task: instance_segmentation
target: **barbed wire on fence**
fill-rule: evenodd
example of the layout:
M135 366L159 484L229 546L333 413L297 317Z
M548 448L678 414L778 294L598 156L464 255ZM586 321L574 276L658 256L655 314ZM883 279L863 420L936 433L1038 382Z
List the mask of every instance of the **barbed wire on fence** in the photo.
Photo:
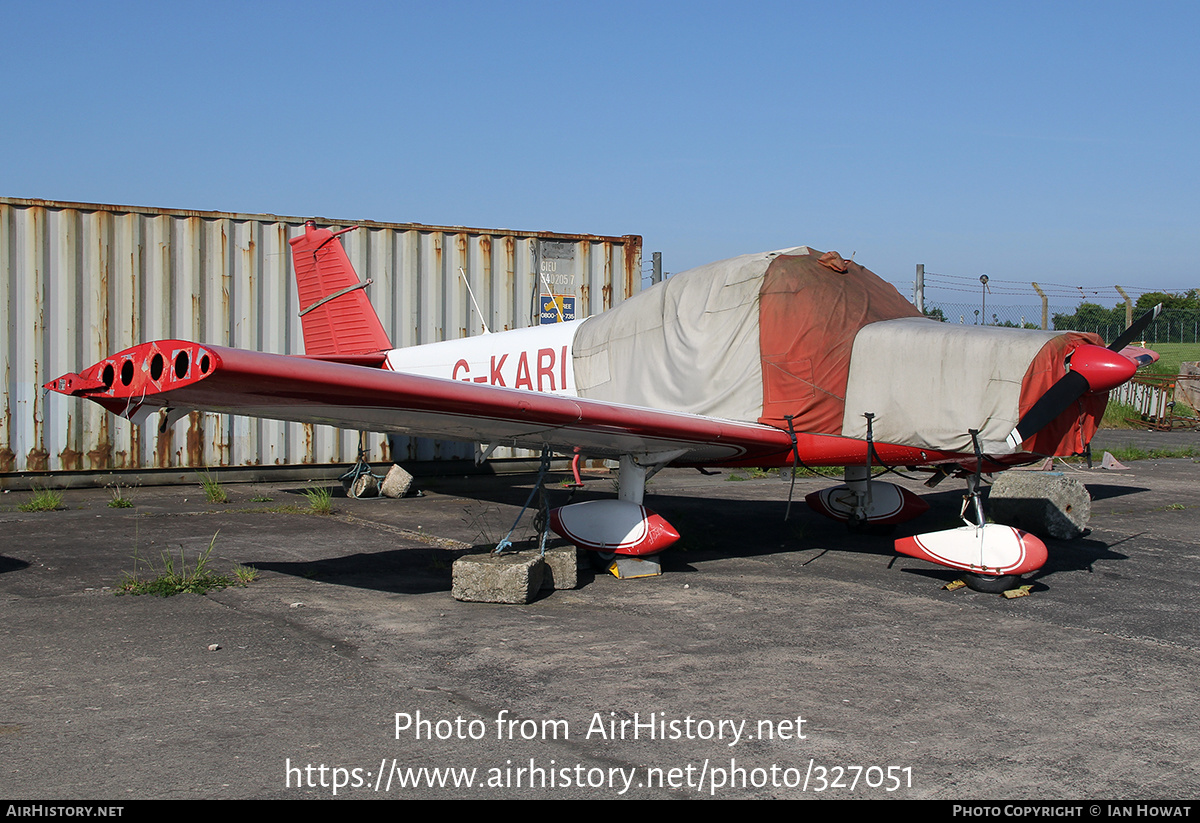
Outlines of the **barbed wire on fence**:
M927 298L925 302L926 314L945 322L969 325L984 325L1041 328L1041 305L1009 306L997 306L990 303L986 306L987 318L982 318L980 304L931 301ZM1196 314L1184 311L1166 311L1143 333L1146 343L1200 343L1200 318ZM1107 340L1113 340L1126 328L1123 319L1124 306L1120 307L1121 319L1117 321L1109 319L1104 322L1072 322L1066 315L1069 310L1073 316L1076 306L1054 312L1052 305L1050 328L1061 331L1067 330L1093 332Z
M1038 286L1051 302L1075 305L1079 302L1125 302L1118 285L1134 300L1146 293L1160 293L1173 294L1182 293L1179 288L1125 286L1121 284L1102 286L1086 286L1037 281ZM924 275L926 290L966 292L980 295L984 288L977 277L947 274L926 271ZM1001 295L1005 294L1026 296L1040 300L1031 282L1001 279L989 277L987 287L989 294ZM908 291L912 291L912 280L908 284Z
M1200 343L1200 294L1197 289L1186 290L1144 287L1086 286L1037 281L1037 290L1032 282L1012 281L989 277L985 286L979 278L924 271L924 303L927 315L951 323L1039 328L1042 324L1042 294L1046 299L1047 326L1051 329L1095 332L1108 341L1117 337L1126 326L1126 295L1134 304L1144 295L1167 295L1165 302L1171 304L1145 332L1147 343L1164 342ZM915 285L911 280L905 283L893 282L900 292L913 300Z

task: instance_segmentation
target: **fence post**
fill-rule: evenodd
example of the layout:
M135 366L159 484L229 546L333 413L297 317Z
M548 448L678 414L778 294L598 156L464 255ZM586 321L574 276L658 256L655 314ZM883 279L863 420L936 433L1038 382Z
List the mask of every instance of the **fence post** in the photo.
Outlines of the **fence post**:
M1115 288L1125 301L1126 307L1126 328L1132 325L1133 319L1133 304L1131 299L1121 286L1117 285Z
M1041 326L1042 330L1048 330L1048 299L1045 293L1040 288L1036 281L1031 284L1042 300L1042 315Z

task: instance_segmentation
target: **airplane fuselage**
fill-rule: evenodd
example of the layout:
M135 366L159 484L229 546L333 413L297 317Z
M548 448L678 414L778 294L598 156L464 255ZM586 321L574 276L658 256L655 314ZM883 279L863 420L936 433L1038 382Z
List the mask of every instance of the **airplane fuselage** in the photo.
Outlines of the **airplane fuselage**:
M480 335L466 338L391 350L387 355L387 368L399 372L487 385L528 390L572 397L577 396L572 359L572 342L579 327L586 319Z

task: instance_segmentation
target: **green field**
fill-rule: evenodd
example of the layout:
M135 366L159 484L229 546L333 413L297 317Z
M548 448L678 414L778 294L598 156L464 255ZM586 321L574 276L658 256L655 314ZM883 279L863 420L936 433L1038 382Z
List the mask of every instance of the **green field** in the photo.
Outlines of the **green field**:
M1192 343L1159 343L1147 346L1161 355L1159 361L1140 370L1138 374L1154 374L1175 375L1180 373L1180 362L1200 361L1200 344Z
M1182 362L1200 361L1200 345L1193 343L1160 343L1149 346L1160 355L1159 361L1138 370L1138 376L1167 375L1179 375ZM1107 407L1100 428L1141 428L1136 422L1130 422L1138 417L1137 411L1132 407L1110 402ZM1174 414L1184 417L1194 417L1197 413L1189 408L1181 394L1177 393Z

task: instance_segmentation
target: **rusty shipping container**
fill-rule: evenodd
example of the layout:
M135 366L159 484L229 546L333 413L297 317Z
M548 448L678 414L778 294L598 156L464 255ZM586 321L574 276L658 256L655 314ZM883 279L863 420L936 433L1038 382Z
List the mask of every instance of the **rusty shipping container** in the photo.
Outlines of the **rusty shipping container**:
M3 414L0 418L0 475L25 472L94 471L348 463L357 457L359 432L195 412L161 435L154 418L142 428L108 413L93 403L43 392L40 385L60 373L74 371L139 342L168 337L277 353L302 353L303 343L288 239L303 231L304 218L177 210L0 198L0 326L3 330ZM407 346L479 334L485 321L492 331L538 324L538 295L547 289L574 297L576 317L594 315L619 303L641 288L641 238L512 231L315 218L319 225L360 228L341 237L360 278L374 281L367 291L395 346ZM370 460L420 461L471 457L472 445L402 438L368 435ZM485 317L472 305L460 268Z

